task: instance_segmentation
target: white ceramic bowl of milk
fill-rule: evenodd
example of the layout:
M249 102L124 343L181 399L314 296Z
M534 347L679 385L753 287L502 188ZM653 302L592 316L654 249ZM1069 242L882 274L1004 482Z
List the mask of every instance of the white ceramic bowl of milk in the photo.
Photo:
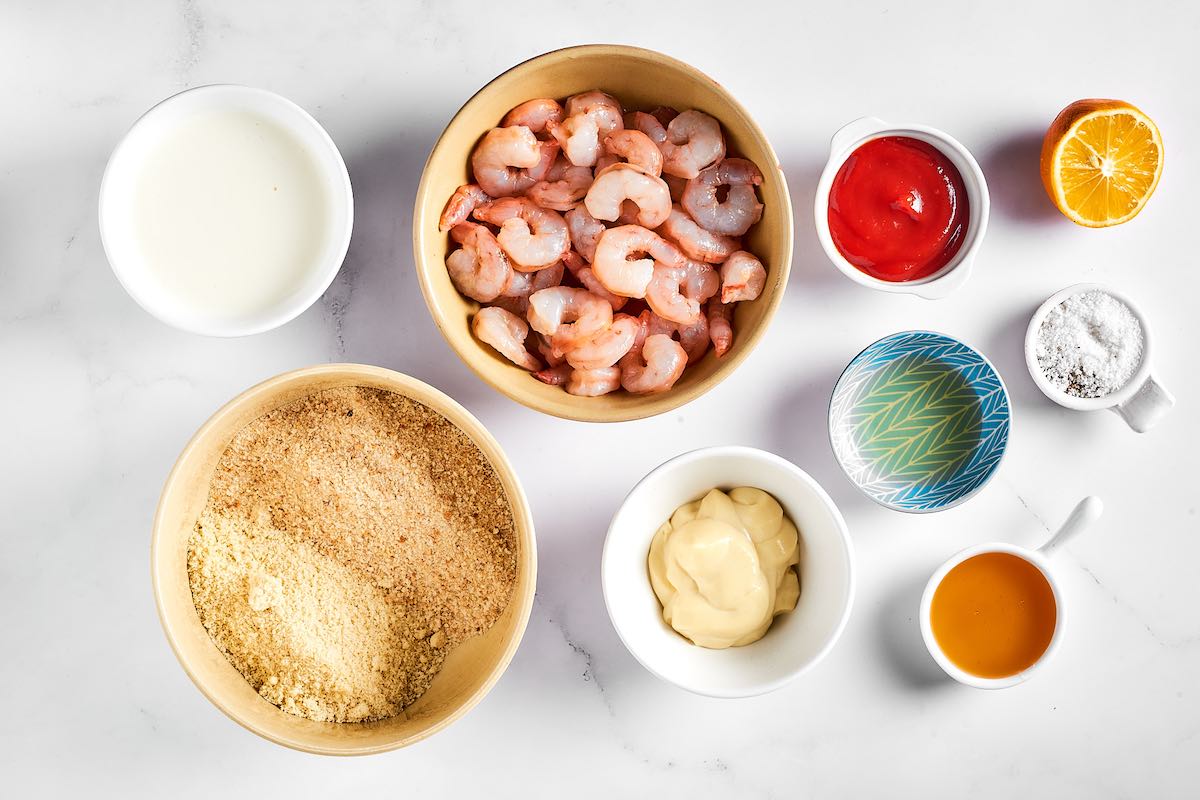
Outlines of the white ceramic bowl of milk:
M216 336L241 336L269 330L294 319L321 296L338 272L349 246L353 220L353 199L348 173L338 149L325 131L302 107L272 92L238 85L211 85L188 90L162 101L141 117L118 144L108 162L100 189L99 222L105 253L119 281L138 304L163 322L190 332Z

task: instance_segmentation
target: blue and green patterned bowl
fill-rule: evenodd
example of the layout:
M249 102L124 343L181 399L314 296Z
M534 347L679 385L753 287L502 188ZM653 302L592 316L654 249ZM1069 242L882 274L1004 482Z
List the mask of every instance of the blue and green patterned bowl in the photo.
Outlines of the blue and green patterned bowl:
M891 509L916 513L940 511L963 502L982 488L996 471L1005 453L1011 422L1010 402L1005 386L991 363L980 352L944 334L926 331L908 331L887 336L866 348L849 363L837 382L830 403L829 426L832 448L845 473L868 497Z

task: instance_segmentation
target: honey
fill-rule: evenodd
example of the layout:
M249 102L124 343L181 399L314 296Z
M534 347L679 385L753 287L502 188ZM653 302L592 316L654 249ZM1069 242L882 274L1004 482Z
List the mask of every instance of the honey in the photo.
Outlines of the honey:
M935 590L930 615L933 634L940 648L950 661L964 671L981 678L1004 678L1020 673L1037 662L1050 644L1057 622L1057 607L1052 588L1039 568L1022 557L1004 552L987 552L968 558L949 571Z

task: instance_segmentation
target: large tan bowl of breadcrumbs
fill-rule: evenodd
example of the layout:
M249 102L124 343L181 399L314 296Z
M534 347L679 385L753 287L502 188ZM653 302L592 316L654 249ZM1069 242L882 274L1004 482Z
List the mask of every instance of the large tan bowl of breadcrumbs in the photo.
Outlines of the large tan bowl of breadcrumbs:
M455 115L433 148L425 167L414 204L414 253L418 279L434 322L457 354L486 383L524 406L558 417L588 422L615 422L639 419L665 413L695 400L729 377L757 346L782 301L791 265L794 235L791 203L782 167L764 131L726 88L693 66L655 51L622 45L598 44L565 48L541 55L511 68L480 89ZM758 195L764 206L762 218L745 237L746 247L762 260L767 269L767 282L756 301L737 303L733 318L734 340L731 349L719 359L711 348L699 361L689 366L670 391L639 396L621 390L595 398L570 395L560 386L545 385L474 337L470 323L480 304L458 294L445 269L450 237L437 229L441 212L454 190L469 180L468 163L475 145L511 108L527 100L545 97L560 99L598 87L616 97L630 109L648 110L660 106L701 110L720 121L730 153L753 160L765 176Z
M249 389L215 413L186 445L164 487L153 526L151 565L157 607L168 641L187 674L210 701L237 723L268 740L298 750L327 755L365 755L399 748L428 737L463 716L487 694L511 661L521 639L532 607L536 576L536 553L531 510L514 471L498 444L478 420L447 395L410 377L379 367L333 363L285 373ZM433 411L465 436L466 449L495 473L511 514L512 569L506 577L512 592L487 631L465 638L446 653L440 669L420 698L396 715L368 722L321 722L293 713L288 713L259 694L216 643L201 618L189 576L189 550L204 515L212 511L211 491L221 484L217 472L243 430L317 393L341 394L354 387L395 393ZM343 490L333 503L355 503L355 492ZM343 507L333 520L345 519L355 509ZM276 508L285 520L290 509ZM252 605L256 589L249 586Z

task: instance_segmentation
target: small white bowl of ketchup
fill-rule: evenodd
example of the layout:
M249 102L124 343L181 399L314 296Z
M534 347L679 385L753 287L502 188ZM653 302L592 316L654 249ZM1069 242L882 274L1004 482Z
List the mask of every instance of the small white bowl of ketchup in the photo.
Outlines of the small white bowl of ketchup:
M885 292L914 294L929 299L943 298L966 282L987 227L991 203L984 175L973 155L953 137L932 127L916 124L891 124L869 116L851 122L833 134L830 157L817 186L814 211L818 238L831 261L845 276L862 285Z

